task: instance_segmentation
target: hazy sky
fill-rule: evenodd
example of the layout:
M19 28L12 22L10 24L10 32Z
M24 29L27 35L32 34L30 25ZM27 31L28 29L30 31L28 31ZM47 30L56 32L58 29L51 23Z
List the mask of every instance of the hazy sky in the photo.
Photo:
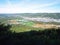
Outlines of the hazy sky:
M51 13L49 12L60 12L60 0L0 0L0 13L36 13L47 12Z

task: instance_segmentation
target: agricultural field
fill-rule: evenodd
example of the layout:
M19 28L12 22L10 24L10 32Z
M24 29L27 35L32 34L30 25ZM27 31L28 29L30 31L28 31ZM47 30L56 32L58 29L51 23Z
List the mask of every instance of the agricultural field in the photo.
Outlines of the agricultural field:
M14 33L14 31L17 32L22 32L34 30L38 31L39 30L49 29L53 28L57 29L58 27L58 25L49 24L45 25L47 24L36 24L32 26L22 25L12 25L11 29Z
M11 27L12 25L11 30L17 32L21 32L33 30L41 30L53 28L57 28L60 27L60 13L22 13L20 14L0 14L0 22L11 25Z
M17 32L23 32L28 31L35 30L39 31L37 30L44 30L41 28L36 28L28 26L22 25L12 25L11 29L14 33L14 31Z

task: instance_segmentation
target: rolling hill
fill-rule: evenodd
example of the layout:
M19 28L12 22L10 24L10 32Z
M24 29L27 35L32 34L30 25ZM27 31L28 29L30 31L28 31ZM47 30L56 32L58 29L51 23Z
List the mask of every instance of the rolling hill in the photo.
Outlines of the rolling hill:
M16 20L14 19L23 20L33 21L44 22L55 22L60 23L60 13L19 13L21 14L17 13L19 14L0 14L0 22L3 18L3 20L7 19L5 20Z

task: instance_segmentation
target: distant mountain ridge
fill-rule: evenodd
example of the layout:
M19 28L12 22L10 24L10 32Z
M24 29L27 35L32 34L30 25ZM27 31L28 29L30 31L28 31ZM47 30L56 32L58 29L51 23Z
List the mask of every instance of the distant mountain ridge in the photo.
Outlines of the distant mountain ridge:
M18 17L22 16L27 17L48 17L56 19L60 19L60 13L22 13L18 14L0 14L0 17Z

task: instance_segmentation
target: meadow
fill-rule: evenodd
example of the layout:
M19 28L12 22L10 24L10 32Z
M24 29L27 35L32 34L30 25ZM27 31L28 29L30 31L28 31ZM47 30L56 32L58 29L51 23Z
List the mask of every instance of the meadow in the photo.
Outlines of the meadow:
M38 31L39 30L45 30L41 28L35 28L30 26L22 25L12 25L11 29L14 33L14 31L17 32L24 32L34 30Z

